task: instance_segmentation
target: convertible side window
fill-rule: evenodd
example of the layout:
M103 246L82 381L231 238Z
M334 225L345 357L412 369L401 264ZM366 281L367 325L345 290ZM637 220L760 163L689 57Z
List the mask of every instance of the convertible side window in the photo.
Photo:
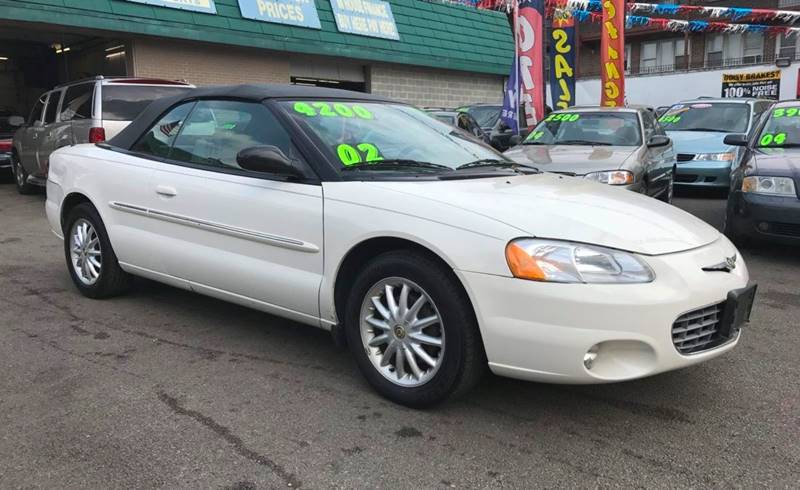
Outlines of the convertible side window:
M194 101L177 106L171 110L163 117L135 143L131 150L138 153L155 156L161 158L165 158L169 157L171 148L181 128L194 105Z
M267 107L260 103L223 100L204 100L198 102L176 139L169 159L205 166L242 170L237 163L237 155L241 150L257 146L276 146L293 162L301 162L302 158L294 146L288 133Z

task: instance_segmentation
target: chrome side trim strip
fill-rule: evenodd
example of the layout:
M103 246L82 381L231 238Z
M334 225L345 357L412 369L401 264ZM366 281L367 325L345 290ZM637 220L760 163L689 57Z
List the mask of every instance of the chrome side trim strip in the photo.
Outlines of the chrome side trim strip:
M263 233L250 230L165 212L119 202L113 201L108 204L112 209L148 217L159 220L193 227L213 232L279 247L310 253L319 253L319 247L314 244L291 238Z

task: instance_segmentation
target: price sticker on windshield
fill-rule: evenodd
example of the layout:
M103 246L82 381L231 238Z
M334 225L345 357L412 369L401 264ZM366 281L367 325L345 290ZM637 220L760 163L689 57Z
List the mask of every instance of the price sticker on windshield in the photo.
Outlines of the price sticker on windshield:
M341 144L337 146L337 154L343 165L348 166L363 162L377 162L383 160L378 149L375 145L368 143L361 143L354 146L347 144Z
M778 134L771 133L767 133L762 136L759 142L759 146L763 147L774 146L781 146L785 144L787 137L787 133L776 133Z
M564 122L574 122L580 119L580 114L576 113L553 113L548 116L545 120L545 122L557 121Z
M329 117L358 118L368 120L374 119L374 115L363 106L356 104L318 102L295 102L293 106L294 111L308 117Z
M681 116L675 115L664 115L658 120L663 124L674 124L680 121L681 120Z
M795 117L800 116L800 107L791 107L787 108L779 108L774 110L772 114L772 118Z
M544 136L545 132L543 131L535 131L530 134L530 135L528 139L531 140L536 141L540 139Z

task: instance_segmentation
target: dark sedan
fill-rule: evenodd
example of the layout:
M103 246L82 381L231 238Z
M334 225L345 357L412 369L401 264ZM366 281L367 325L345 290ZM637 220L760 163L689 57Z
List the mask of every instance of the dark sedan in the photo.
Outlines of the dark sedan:
M741 164L733 172L726 216L725 233L732 241L741 243L753 239L789 244L800 244L800 154L800 100L777 103L768 115L761 120L760 125L749 140L744 134L727 135L725 143L746 148Z

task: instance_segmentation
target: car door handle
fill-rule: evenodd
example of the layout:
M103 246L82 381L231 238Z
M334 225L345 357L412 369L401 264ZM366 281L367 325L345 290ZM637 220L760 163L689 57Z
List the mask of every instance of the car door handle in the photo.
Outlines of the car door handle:
M156 194L166 197L173 197L177 195L177 190L171 186L158 185L156 188Z

